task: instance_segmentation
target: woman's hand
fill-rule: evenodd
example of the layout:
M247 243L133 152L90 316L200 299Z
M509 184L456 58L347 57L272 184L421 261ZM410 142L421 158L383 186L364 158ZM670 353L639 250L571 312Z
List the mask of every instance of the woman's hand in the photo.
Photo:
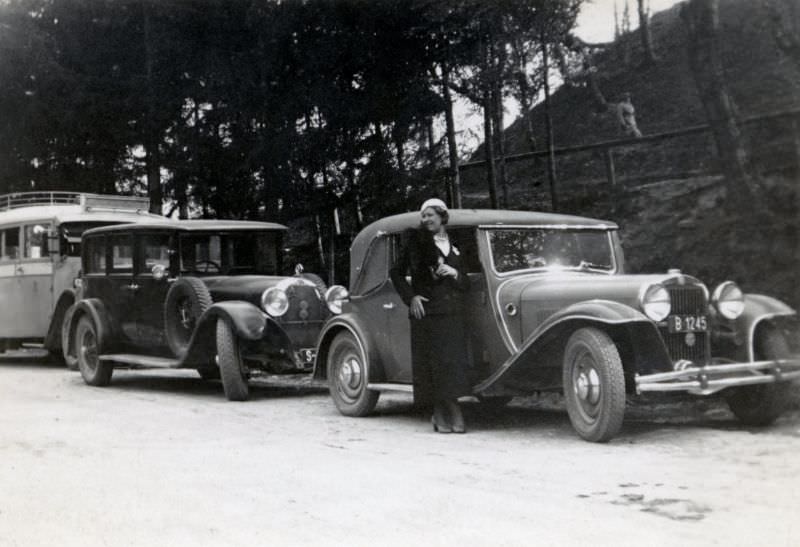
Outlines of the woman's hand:
M425 312L423 302L427 302L430 300L428 298L418 295L416 295L411 299L410 306L411 313L414 318L419 319L423 318L425 316Z
M458 270L446 264L440 264L435 272L437 276L441 278L446 277L451 277L456 280L458 276Z

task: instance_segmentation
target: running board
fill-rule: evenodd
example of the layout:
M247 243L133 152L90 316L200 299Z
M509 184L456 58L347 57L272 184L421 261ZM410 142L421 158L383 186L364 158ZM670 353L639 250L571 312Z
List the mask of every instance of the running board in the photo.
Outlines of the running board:
M397 391L402 392L413 393L413 385L409 384L383 383L369 383L367 386L368 389L374 391Z
M43 343L26 343L21 343L21 347L27 349L45 349L45 347Z
M115 363L139 367L152 368L178 368L180 364L179 360L146 355L128 354L105 354L98 357L102 361L111 361Z

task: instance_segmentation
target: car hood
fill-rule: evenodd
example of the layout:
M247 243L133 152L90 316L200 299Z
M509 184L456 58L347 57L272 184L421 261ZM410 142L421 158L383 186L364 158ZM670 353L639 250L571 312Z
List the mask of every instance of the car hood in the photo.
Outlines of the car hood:
M307 286L308 282L302 278L281 276L245 275L240 276L213 276L201 278L208 288L214 301L239 300L247 300L259 305L262 293L269 288L277 286L286 289L292 286Z
M651 283L662 283L667 285L683 281L690 284L701 283L696 278L676 273L639 275L608 275L579 272L554 272L550 273L523 275L509 279L500 286L498 293L498 302L503 314L509 321L510 332L517 338L531 332L544 322L551 315L575 303L592 300L609 300L639 309L638 297L642 286ZM511 303L520 310L514 317L509 317L505 309Z

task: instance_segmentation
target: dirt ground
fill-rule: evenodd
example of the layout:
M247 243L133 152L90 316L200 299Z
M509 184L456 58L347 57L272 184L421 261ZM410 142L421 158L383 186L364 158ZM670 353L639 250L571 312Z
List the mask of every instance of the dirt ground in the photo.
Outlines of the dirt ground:
M91 388L83 384L79 374L29 358L0 357L0 546L103 545L559 545L725 545L794 546L800 544L800 413L792 411L767 431L741 429L723 407L713 402L672 405L634 405L620 438L603 446L582 441L573 434L566 414L535 401L519 400L494 413L477 403L464 404L470 432L465 435L434 435L425 416L413 412L408 395L383 396L376 416L357 420L339 415L324 390L295 380L258 382L248 403L226 403L218 383L206 383L192 372L116 372L110 388Z

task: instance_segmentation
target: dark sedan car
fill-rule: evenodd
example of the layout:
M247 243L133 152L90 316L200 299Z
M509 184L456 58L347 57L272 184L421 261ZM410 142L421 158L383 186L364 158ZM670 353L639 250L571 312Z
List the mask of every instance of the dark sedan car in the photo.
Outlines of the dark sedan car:
M725 281L712 292L698 279L674 269L662 274L628 275L615 223L585 218L531 212L451 210L448 232L466 258L471 285L468 295L469 369L474 393L485 401L506 401L512 396L541 391L563 391L572 425L585 440L606 441L621 428L627 395L655 392L681 392L697 395L723 394L737 417L746 424L763 425L774 421L784 409L791 379L800 377L796 312L783 303L767 296L743 293L735 283ZM408 229L419 226L418 213L387 217L363 229L351 247L351 281L349 292L336 288L332 308L342 312L329 320L320 336L315 377L328 380L333 400L343 414L360 416L371 412L383 390L413 391L408 311L391 282L389 272Z
M68 353L76 357L84 380L91 385L108 385L114 368L195 368L205 379L221 378L226 396L232 401L248 398L248 378L259 373L283 374L310 371L314 362L316 337L329 314L321 280L312 274L304 274L299 267L295 276L281 276L283 225L240 221L166 221L144 225L125 225L90 230L83 235L81 290L82 298L72 308L67 330Z

